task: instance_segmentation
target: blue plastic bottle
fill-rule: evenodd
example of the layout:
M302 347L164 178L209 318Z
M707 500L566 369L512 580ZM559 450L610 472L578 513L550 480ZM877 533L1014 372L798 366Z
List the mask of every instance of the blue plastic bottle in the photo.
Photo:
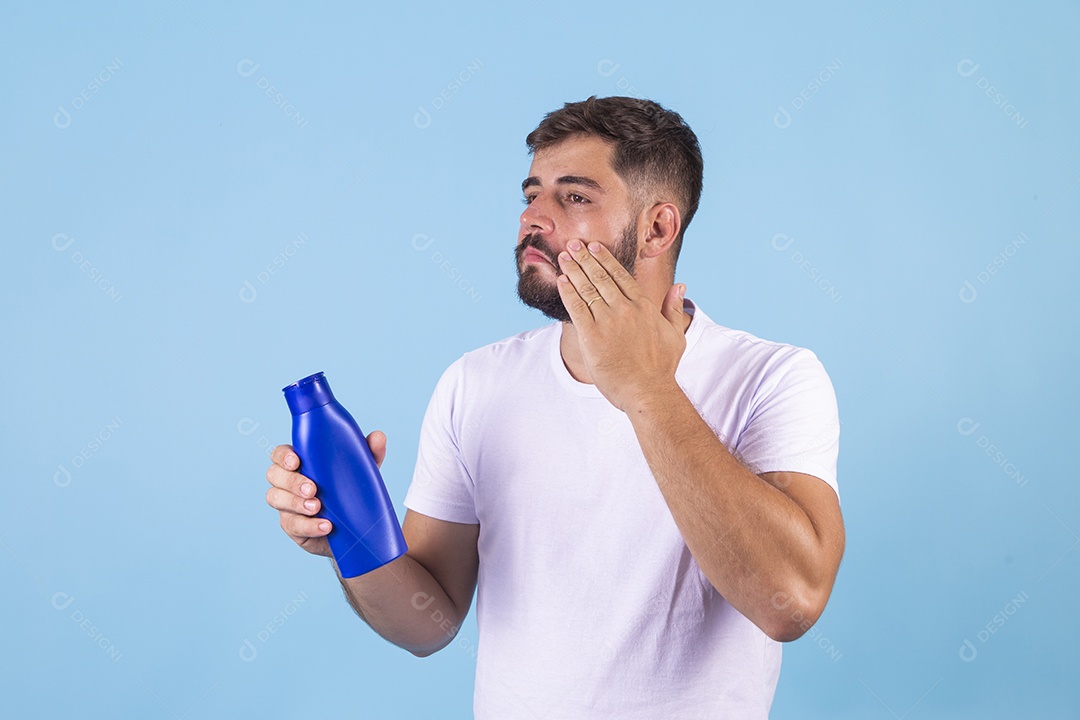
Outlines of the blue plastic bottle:
M351 415L334 397L324 374L320 371L282 389L293 417L292 444L301 464L298 471L315 481L321 506L317 516L331 521L332 529L327 538L342 578L354 577L375 569L403 555L407 549L398 520L379 470L362 431Z

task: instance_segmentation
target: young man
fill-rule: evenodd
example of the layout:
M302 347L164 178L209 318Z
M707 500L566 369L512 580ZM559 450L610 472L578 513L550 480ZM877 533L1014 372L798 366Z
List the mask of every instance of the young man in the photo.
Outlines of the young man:
M845 543L836 482L839 422L832 384L814 353L719 326L685 296L673 273L684 233L699 203L703 167L697 137L677 114L647 100L593 97L549 114L526 140L533 154L515 251L521 300L557 321L465 354L444 371L426 411L403 529L410 552L381 569L342 582L352 606L381 636L421 657L450 644L478 586L479 643L474 707L476 718L766 718L778 678L782 643L800 637L819 617L830 595ZM307 551L328 556L329 522L311 517L320 506L289 445L274 450L267 501L280 512L283 530ZM376 431L368 440L379 463L385 456L385 436Z

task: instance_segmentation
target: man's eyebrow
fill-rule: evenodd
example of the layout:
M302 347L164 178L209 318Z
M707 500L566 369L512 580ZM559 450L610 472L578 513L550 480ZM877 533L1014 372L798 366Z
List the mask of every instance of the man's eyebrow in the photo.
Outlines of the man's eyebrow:
M596 181L590 178L584 176L566 175L558 178L556 184L564 185L568 184L579 185L598 191L603 191L602 186ZM537 176L530 176L523 181L522 188L523 193L529 187L543 185Z

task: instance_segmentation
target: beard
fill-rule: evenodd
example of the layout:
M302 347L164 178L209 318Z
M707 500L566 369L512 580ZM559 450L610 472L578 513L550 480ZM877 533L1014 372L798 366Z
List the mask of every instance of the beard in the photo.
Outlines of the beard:
M538 310L550 319L562 322L573 322L561 298L557 285L557 276L565 274L559 267L557 259L547 246L540 234L529 234L515 249L515 261L519 279L517 289L518 296L522 303ZM637 252L636 223L632 220L624 230L622 236L611 250L612 255L633 277ZM522 258L526 249L530 247L541 253L551 261L556 271L556 279L550 279L543 277L547 272L544 268L534 265L522 265Z

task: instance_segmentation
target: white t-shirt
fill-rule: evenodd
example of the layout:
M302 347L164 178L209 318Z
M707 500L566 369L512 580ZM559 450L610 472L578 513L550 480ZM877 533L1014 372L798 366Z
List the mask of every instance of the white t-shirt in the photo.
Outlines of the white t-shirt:
M464 354L444 372L423 419L416 470L404 504L413 511L445 521L480 524L477 617L479 635L474 710L476 719L647 718L767 718L780 670L781 646L730 605L707 581L685 544L652 475L627 416L609 403L595 387L572 378L560 355L561 324L556 321ZM809 350L764 340L718 325L687 298L683 307L693 315L676 379L716 435L756 472L795 471L817 476L836 490L839 423L833 386L817 357Z

